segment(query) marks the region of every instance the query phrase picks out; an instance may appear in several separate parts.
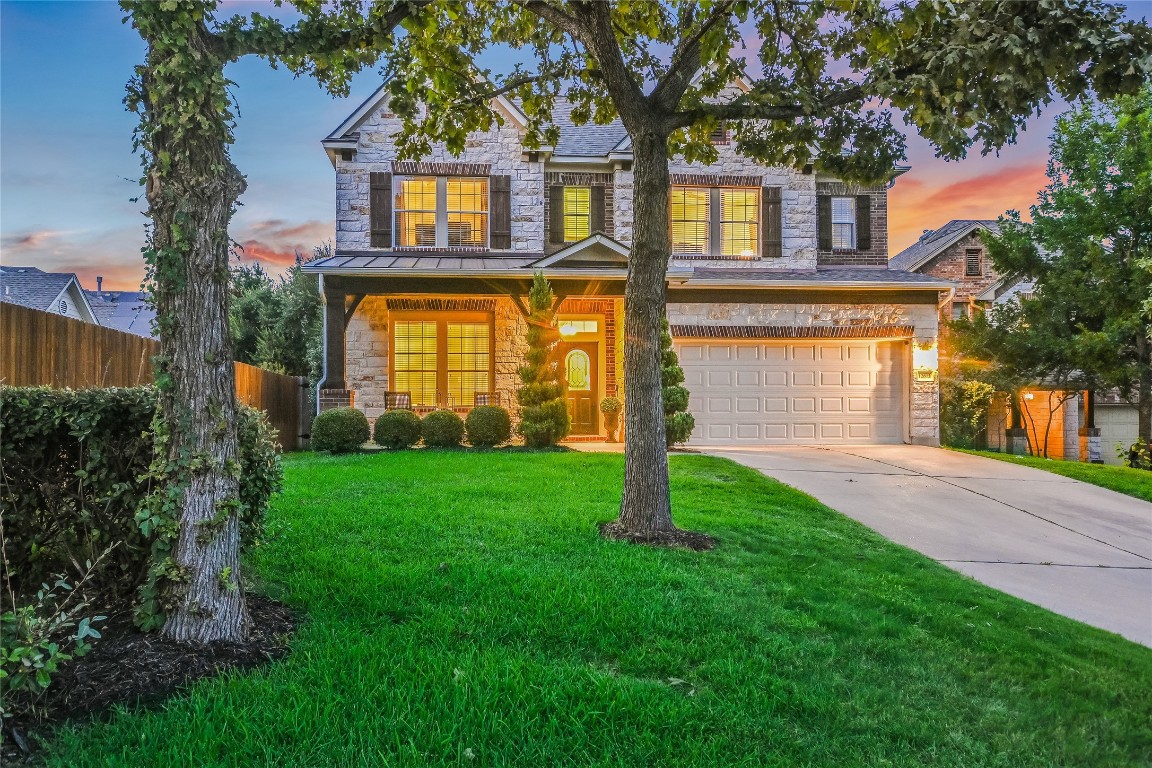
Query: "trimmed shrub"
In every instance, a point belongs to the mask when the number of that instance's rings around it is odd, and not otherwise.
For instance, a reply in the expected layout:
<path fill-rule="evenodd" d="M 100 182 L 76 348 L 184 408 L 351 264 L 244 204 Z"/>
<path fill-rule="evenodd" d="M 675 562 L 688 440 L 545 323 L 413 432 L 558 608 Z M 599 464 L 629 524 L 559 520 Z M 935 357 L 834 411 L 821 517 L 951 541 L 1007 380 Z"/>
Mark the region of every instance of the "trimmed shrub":
<path fill-rule="evenodd" d="M 465 426 L 463 419 L 452 410 L 437 410 L 426 415 L 423 419 L 421 425 L 421 433 L 426 446 L 435 448 L 456 447 L 460 446 L 464 436 Z"/>
<path fill-rule="evenodd" d="M 314 418 L 311 429 L 311 447 L 313 451 L 326 451 L 337 454 L 355 451 L 368 441 L 370 434 L 369 426 L 366 416 L 359 410 L 352 408 L 335 408 L 320 413 Z"/>
<path fill-rule="evenodd" d="M 493 447 L 507 441 L 511 435 L 511 419 L 507 410 L 500 406 L 477 406 L 469 413 L 465 422 L 465 429 L 469 443 L 474 446 L 481 447 Z"/>
<path fill-rule="evenodd" d="M 377 418 L 373 431 L 373 441 L 384 448 L 398 449 L 410 448 L 421 440 L 421 421 L 419 416 L 411 410 L 405 409 L 395 409 L 386 412 Z"/>
<path fill-rule="evenodd" d="M 536 272 L 529 296 L 531 313 L 526 336 L 528 347 L 525 357 L 527 364 L 518 371 L 522 384 L 516 395 L 520 407 L 520 419 L 517 429 L 529 447 L 547 447 L 555 444 L 566 436 L 571 428 L 559 363 L 552 355 L 561 336 L 554 325 L 554 294 L 550 285 L 541 272 Z"/>
<path fill-rule="evenodd" d="M 44 582 L 55 583 L 56 574 L 74 572 L 73 562 L 97 561 L 110 545 L 116 544 L 87 579 L 85 592 L 94 605 L 131 604 L 146 580 L 156 531 L 143 532 L 135 516 L 150 491 L 149 466 L 153 458 L 151 426 L 156 408 L 156 391 L 149 387 L 72 390 L 0 387 L 0 463 L 4 478 L 0 491 L 0 514 L 3 518 L 5 569 L 0 580 L 10 579 L 14 591 L 28 602 Z M 280 489 L 282 471 L 273 432 L 262 412 L 241 405 L 238 414 L 241 542 L 247 548 L 260 537 L 270 497 Z"/>
<path fill-rule="evenodd" d="M 662 397 L 665 416 L 666 447 L 671 448 L 676 444 L 688 442 L 695 425 L 694 418 L 688 411 L 690 392 L 682 386 L 685 376 L 673 346 L 668 322 L 666 318 L 662 322 L 660 345 Z"/>

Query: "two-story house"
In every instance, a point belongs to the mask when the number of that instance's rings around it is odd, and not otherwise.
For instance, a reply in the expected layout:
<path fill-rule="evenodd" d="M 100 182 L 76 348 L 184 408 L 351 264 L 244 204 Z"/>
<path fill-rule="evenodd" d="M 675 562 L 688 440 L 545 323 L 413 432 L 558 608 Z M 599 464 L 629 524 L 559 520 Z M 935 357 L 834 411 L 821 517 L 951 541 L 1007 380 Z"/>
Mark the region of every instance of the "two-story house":
<path fill-rule="evenodd" d="M 416 410 L 493 402 L 513 408 L 525 346 L 526 297 L 534 272 L 543 272 L 562 301 L 558 305 L 559 350 L 576 437 L 604 434 L 598 403 L 604 396 L 623 394 L 622 360 L 629 350 L 623 335 L 624 291 L 633 221 L 631 151 L 621 124 L 575 126 L 563 101 L 552 117 L 561 135 L 555 146 L 529 150 L 521 143 L 526 119 L 512 100 L 496 99 L 505 124 L 471 137 L 459 158 L 440 148 L 419 161 L 397 160 L 392 138 L 400 127 L 382 88 L 322 142 L 336 171 L 336 254 L 305 268 L 320 275 L 325 306 L 325 368 L 318 399 L 321 408 L 353 404 L 373 418 L 386 408 L 410 403 Z M 765 167 L 738 155 L 725 132 L 717 132 L 719 159 L 712 166 L 672 161 L 667 313 L 697 422 L 693 444 L 938 443 L 938 392 L 936 380 L 937 296 L 949 284 L 936 278 L 888 268 L 886 186 L 852 186 L 810 171 Z"/>

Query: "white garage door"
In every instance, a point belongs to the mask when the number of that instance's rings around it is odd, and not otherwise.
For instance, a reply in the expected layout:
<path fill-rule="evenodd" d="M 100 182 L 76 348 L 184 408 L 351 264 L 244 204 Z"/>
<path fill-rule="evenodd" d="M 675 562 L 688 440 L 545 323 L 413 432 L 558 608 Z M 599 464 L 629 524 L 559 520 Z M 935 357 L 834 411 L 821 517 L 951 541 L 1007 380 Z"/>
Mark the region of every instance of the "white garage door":
<path fill-rule="evenodd" d="M 690 444 L 824 444 L 903 443 L 904 434 L 901 342 L 837 341 L 786 342 L 680 339 L 676 346 L 691 394 L 690 409 L 697 424 Z"/>
<path fill-rule="evenodd" d="M 1123 461 L 1118 454 L 1118 446 L 1130 446 L 1138 437 L 1138 414 L 1135 408 L 1128 405 L 1097 405 L 1095 413 L 1095 424 L 1100 429 L 1102 458 L 1105 464 L 1122 465 Z"/>

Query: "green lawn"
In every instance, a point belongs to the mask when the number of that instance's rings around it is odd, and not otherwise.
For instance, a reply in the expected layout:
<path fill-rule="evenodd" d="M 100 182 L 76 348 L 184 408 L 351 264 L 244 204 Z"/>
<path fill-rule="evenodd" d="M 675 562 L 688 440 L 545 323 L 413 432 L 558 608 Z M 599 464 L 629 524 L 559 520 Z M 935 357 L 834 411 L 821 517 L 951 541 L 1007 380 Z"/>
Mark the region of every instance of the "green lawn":
<path fill-rule="evenodd" d="M 1152 472 L 1126 467 L 1057 460 L 1031 456 L 1019 456 L 997 452 L 954 449 L 963 452 L 1036 468 L 1106 488 L 1147 501 L 1152 502 Z"/>
<path fill-rule="evenodd" d="M 106 722 L 60 732 L 48 764 L 59 766 L 557 766 L 1128 766 L 1152 764 L 1152 651 L 993 591 L 893 544 L 797 492 L 724 460 L 695 456 L 672 458 L 673 490 L 679 524 L 716 535 L 720 546 L 711 553 L 657 550 L 599 539 L 595 524 L 615 516 L 623 457 L 608 454 L 420 452 L 339 457 L 289 456 L 286 489 L 270 518 L 270 539 L 251 559 L 265 589 L 307 615 L 288 659 L 257 672 L 203 682 L 156 712 L 119 712 Z"/>

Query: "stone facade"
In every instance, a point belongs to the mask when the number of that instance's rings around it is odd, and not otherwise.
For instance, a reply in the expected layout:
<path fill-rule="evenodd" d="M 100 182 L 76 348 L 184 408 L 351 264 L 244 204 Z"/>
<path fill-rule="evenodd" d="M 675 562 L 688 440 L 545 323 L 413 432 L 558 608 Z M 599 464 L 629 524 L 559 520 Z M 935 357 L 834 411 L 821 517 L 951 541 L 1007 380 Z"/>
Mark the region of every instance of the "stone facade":
<path fill-rule="evenodd" d="M 810 269 L 827 266 L 884 266 L 887 261 L 887 190 L 883 187 L 851 188 L 837 182 L 819 181 L 814 173 L 761 165 L 739 155 L 734 143 L 717 144 L 718 160 L 713 164 L 688 163 L 677 157 L 670 162 L 669 173 L 685 175 L 740 176 L 755 185 L 782 188 L 782 257 L 769 259 L 673 260 L 673 265 L 795 269 Z M 588 177 L 605 186 L 605 232 L 624 244 L 631 244 L 633 229 L 633 173 L 626 164 L 613 166 L 590 157 L 588 167 L 575 171 L 548 168 L 543 160 L 531 161 L 523 148 L 519 131 L 511 120 L 469 139 L 463 155 L 455 157 L 439 144 L 424 161 L 489 165 L 491 174 L 512 176 L 512 252 L 550 252 L 560 247 L 547 243 L 547 185 L 568 177 Z M 384 107 L 375 110 L 360 127 L 354 160 L 336 160 L 337 251 L 370 249 L 370 172 L 393 172 L 397 154 L 391 140 L 400 128 L 400 121 Z M 817 253 L 817 194 L 835 194 L 868 194 L 872 196 L 872 248 L 857 252 Z"/>
<path fill-rule="evenodd" d="M 511 208 L 512 252 L 542 252 L 544 244 L 544 162 L 525 159 L 520 132 L 511 120 L 506 120 L 504 126 L 494 126 L 487 132 L 475 134 L 468 139 L 465 151 L 460 157 L 453 156 L 443 145 L 436 145 L 424 161 L 487 164 L 492 175 L 509 175 L 512 179 Z M 360 127 L 357 149 L 353 160 L 338 160 L 336 164 L 336 250 L 366 250 L 370 248 L 370 173 L 375 172 L 392 172 L 397 153 L 392 139 L 400 130 L 401 120 L 383 107 L 374 111 Z"/>
<path fill-rule="evenodd" d="M 994 268 L 979 235 L 977 229 L 944 250 L 917 271 L 955 283 L 956 287 L 952 301 L 941 308 L 942 317 L 953 318 L 953 308 L 959 306 L 967 306 L 975 303 L 975 297 L 986 291 L 1000 280 L 1000 276 Z M 980 249 L 980 274 L 968 276 L 966 252 L 970 249 Z"/>

